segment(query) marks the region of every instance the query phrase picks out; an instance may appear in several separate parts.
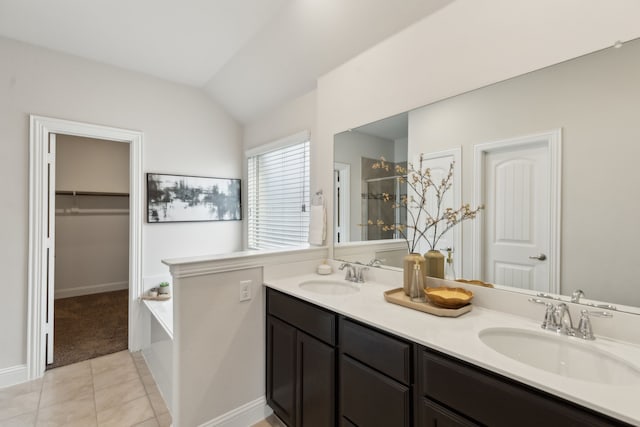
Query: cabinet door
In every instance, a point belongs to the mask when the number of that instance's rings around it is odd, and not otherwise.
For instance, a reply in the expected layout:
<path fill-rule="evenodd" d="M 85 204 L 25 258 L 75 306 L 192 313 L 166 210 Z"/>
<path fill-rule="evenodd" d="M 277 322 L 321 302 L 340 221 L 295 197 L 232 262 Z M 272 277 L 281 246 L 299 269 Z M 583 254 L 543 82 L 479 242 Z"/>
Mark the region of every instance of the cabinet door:
<path fill-rule="evenodd" d="M 335 425 L 335 349 L 310 336 L 298 331 L 297 335 L 298 349 L 298 382 L 299 398 L 297 425 L 303 427 L 327 427 Z"/>
<path fill-rule="evenodd" d="M 419 409 L 421 413 L 420 418 L 420 423 L 418 427 L 475 427 L 479 426 L 448 410 L 427 399 L 422 399 Z"/>
<path fill-rule="evenodd" d="M 295 406 L 296 402 L 296 329 L 289 325 L 271 316 L 267 316 L 267 402 L 277 415 L 289 426 L 293 426 L 296 418 Z"/>
<path fill-rule="evenodd" d="M 356 361 L 345 355 L 340 356 L 340 408 L 343 426 L 354 425 L 358 427 L 401 427 L 410 425 L 411 395 L 408 387 Z"/>

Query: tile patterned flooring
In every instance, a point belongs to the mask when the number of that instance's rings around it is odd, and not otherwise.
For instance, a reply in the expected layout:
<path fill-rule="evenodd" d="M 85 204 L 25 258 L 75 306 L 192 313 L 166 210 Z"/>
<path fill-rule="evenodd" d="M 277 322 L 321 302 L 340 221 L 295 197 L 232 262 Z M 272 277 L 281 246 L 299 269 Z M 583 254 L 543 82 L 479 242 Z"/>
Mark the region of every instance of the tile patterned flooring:
<path fill-rule="evenodd" d="M 170 427 L 171 417 L 162 397 L 140 352 L 132 353 L 122 351 L 116 353 L 50 370 L 46 372 L 43 378 L 14 386 L 0 389 L 0 427 L 55 426 L 75 427 L 110 426 Z"/>
<path fill-rule="evenodd" d="M 286 427 L 286 425 L 279 420 L 275 415 L 272 415 L 252 426 L 250 427 Z"/>

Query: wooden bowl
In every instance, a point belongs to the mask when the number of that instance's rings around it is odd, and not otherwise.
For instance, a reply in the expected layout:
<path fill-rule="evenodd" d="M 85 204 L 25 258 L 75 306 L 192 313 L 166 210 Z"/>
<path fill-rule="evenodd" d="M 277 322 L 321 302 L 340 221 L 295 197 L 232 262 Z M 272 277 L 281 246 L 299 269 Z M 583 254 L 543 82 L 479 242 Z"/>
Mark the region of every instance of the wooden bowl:
<path fill-rule="evenodd" d="M 468 284 L 476 285 L 484 287 L 493 288 L 493 284 L 488 283 L 478 280 L 457 279 L 456 279 L 455 281 L 458 282 Z"/>
<path fill-rule="evenodd" d="M 425 288 L 424 292 L 430 302 L 440 307 L 456 309 L 468 304 L 469 304 L 473 296 L 472 292 L 462 288 L 436 287 L 434 288 Z"/>

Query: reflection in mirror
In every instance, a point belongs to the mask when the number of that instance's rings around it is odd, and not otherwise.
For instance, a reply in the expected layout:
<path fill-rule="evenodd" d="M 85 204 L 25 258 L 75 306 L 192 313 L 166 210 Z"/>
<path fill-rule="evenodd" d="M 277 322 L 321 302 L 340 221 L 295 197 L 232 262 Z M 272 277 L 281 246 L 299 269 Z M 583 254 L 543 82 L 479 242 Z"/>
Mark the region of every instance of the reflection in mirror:
<path fill-rule="evenodd" d="M 531 136 L 558 132 L 562 156 L 557 159 L 560 185 L 557 197 L 559 221 L 545 213 L 551 229 L 556 229 L 557 242 L 549 241 L 550 249 L 542 249 L 531 243 L 524 253 L 524 259 L 509 262 L 520 265 L 523 283 L 543 274 L 551 278 L 560 294 L 570 297 L 578 288 L 585 292 L 581 302 L 605 301 L 623 308 L 627 306 L 640 307 L 640 293 L 637 288 L 640 266 L 636 259 L 640 234 L 636 212 L 640 210 L 640 189 L 634 176 L 640 154 L 640 127 L 638 120 L 640 88 L 640 40 L 625 42 L 621 48 L 610 48 L 466 93 L 411 111 L 408 116 L 408 159 L 420 153 L 434 153 L 455 148 L 461 150 L 462 200 L 488 204 L 486 200 L 477 200 L 486 184 L 477 169 L 502 161 L 497 155 L 487 159 L 480 148 L 483 144 L 525 139 Z M 528 223 L 528 231 L 535 232 L 540 227 L 523 219 L 526 214 L 540 212 L 540 205 L 536 202 L 528 208 L 510 212 L 493 205 L 494 212 L 482 212 L 480 224 L 484 233 L 484 243 L 479 245 L 474 225 L 465 223 L 462 228 L 462 244 L 456 255 L 463 265 L 455 271 L 464 279 L 490 280 L 499 285 L 517 285 L 495 267 L 504 261 L 487 261 L 488 242 L 496 241 L 497 231 L 487 228 L 499 213 L 508 214 L 515 224 Z M 360 256 L 355 249 L 336 247 L 336 258 L 344 254 L 352 260 L 369 261 L 379 251 L 360 248 Z M 510 192 L 515 196 L 543 185 L 537 178 L 519 180 L 507 175 L 503 184 L 518 182 L 521 187 Z M 340 133 L 335 140 L 336 162 L 341 142 Z M 540 200 L 554 202 L 554 194 L 543 194 Z M 504 239 L 508 250 L 513 234 Z M 548 266 L 541 273 L 531 266 Z M 528 292 L 536 293 L 538 288 L 532 285 Z M 496 195 L 503 196 L 508 193 L 500 190 Z M 547 172 L 552 165 L 542 167 Z"/>
<path fill-rule="evenodd" d="M 395 240 L 401 237 L 391 230 L 386 230 L 376 225 L 376 221 L 382 221 L 386 224 L 395 224 L 406 223 L 406 211 L 392 208 L 394 201 L 399 202 L 400 198 L 406 194 L 406 183 L 399 182 L 395 173 L 395 166 L 407 167 L 407 150 L 408 114 L 404 113 L 399 115 L 341 133 L 335 136 L 334 145 L 334 224 L 334 242 L 339 245 L 350 242 L 367 242 L 385 240 Z M 387 265 L 401 265 L 402 253 L 392 253 L 380 254 L 372 253 L 369 261 L 383 262 Z M 388 168 L 375 167 L 383 157 Z"/>

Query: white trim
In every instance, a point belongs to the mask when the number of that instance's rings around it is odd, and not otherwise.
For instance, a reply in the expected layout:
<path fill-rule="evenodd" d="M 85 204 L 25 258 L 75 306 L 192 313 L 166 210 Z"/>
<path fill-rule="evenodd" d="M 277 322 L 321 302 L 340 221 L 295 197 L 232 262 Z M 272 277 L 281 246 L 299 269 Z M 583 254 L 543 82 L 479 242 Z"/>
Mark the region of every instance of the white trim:
<path fill-rule="evenodd" d="M 334 244 L 333 249 L 333 259 L 352 262 L 356 261 L 365 262 L 369 262 L 377 252 L 394 251 L 396 250 L 407 251 L 407 242 L 403 239 L 384 239 L 382 240 L 359 241 Z M 363 255 L 366 259 L 362 259 Z"/>
<path fill-rule="evenodd" d="M 458 209 L 462 204 L 462 148 L 460 147 L 453 148 L 432 153 L 423 154 L 423 159 L 428 160 L 432 160 L 442 158 L 453 157 L 455 164 L 453 178 L 453 190 L 454 194 L 453 207 Z M 452 230 L 454 234 L 454 254 L 453 252 L 454 268 L 456 273 L 460 278 L 462 275 L 462 258 L 463 254 L 462 247 L 462 227 L 453 227 Z"/>
<path fill-rule="evenodd" d="M 549 279 L 550 293 L 560 294 L 561 217 L 561 205 L 562 131 L 560 128 L 545 132 L 474 145 L 474 206 L 482 204 L 484 199 L 484 158 L 487 153 L 507 148 L 535 143 L 539 143 L 544 139 L 547 150 L 549 162 L 549 190 L 550 206 L 549 225 Z M 482 221 L 473 221 L 473 228 L 474 232 L 472 265 L 473 277 L 478 278 L 482 277 L 482 261 L 481 254 L 484 240 Z"/>
<path fill-rule="evenodd" d="M 161 260 L 164 264 L 169 266 L 171 274 L 174 279 L 179 278 L 201 276 L 205 275 L 251 268 L 256 268 L 275 264 L 290 263 L 325 259 L 329 255 L 327 246 L 292 249 L 283 249 L 268 251 L 244 251 L 219 255 Z"/>
<path fill-rule="evenodd" d="M 350 210 L 350 203 L 351 199 L 350 192 L 350 185 L 351 165 L 349 164 L 338 162 L 334 162 L 334 186 L 333 190 L 334 196 L 334 207 L 339 205 L 341 208 L 341 215 L 343 219 L 343 224 L 341 229 L 342 235 L 342 242 L 350 242 L 350 229 L 351 225 Z M 341 189 L 340 196 L 342 203 L 337 203 L 338 199 L 338 196 L 335 190 L 335 171 L 339 171 L 341 175 Z M 334 232 L 333 241 L 338 243 L 336 225 L 336 213 L 334 208 L 333 216 L 334 220 Z"/>
<path fill-rule="evenodd" d="M 245 151 L 246 158 L 262 154 L 279 149 L 284 147 L 293 145 L 305 142 L 310 141 L 310 133 L 308 130 L 304 130 L 295 134 L 249 149 Z"/>
<path fill-rule="evenodd" d="M 135 351 L 140 349 L 141 338 L 137 327 L 140 305 L 138 298 L 142 292 L 142 257 L 143 193 L 142 154 L 143 133 L 140 132 L 46 117 L 30 115 L 29 224 L 28 304 L 27 361 L 28 379 L 34 379 L 43 375 L 45 370 L 44 319 L 46 307 L 46 296 L 41 286 L 46 276 L 46 266 L 44 262 L 46 254 L 46 235 L 47 205 L 46 148 L 49 133 L 70 135 L 130 143 L 130 216 L 129 237 L 130 241 L 129 256 L 129 351 Z"/>
<path fill-rule="evenodd" d="M 28 380 L 27 373 L 27 365 L 18 365 L 6 368 L 0 369 L 0 389 L 6 387 L 25 382 Z"/>
<path fill-rule="evenodd" d="M 252 425 L 264 419 L 272 414 L 272 409 L 266 405 L 266 398 L 263 396 L 255 400 L 247 403 L 224 414 L 200 425 L 199 427 L 244 427 Z"/>
<path fill-rule="evenodd" d="M 101 293 L 128 289 L 129 285 L 129 281 L 121 281 L 117 282 L 105 283 L 62 289 L 56 288 L 55 291 L 55 299 L 59 299 Z"/>

